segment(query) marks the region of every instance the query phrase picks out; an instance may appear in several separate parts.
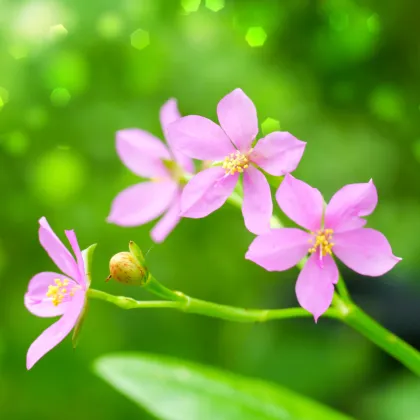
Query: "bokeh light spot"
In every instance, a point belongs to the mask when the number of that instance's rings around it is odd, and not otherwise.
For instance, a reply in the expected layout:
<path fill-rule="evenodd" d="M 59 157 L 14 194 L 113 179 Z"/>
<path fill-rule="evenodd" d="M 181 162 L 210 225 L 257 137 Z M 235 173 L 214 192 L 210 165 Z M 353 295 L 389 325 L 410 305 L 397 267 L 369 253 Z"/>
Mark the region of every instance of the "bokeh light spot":
<path fill-rule="evenodd" d="M 342 31 L 348 27 L 349 25 L 349 14 L 338 11 L 335 11 L 330 14 L 329 19 L 330 26 L 335 30 L 338 31 Z"/>
<path fill-rule="evenodd" d="M 0 86 L 0 100 L 2 101 L 3 105 L 7 103 L 9 100 L 9 92 L 4 88 Z"/>
<path fill-rule="evenodd" d="M 372 10 L 368 9 L 366 6 L 352 0 L 324 0 L 320 6 L 322 11 L 329 23 L 329 28 L 321 27 L 317 28 L 317 33 L 313 38 L 313 53 L 317 61 L 323 65 L 332 68 L 343 68 L 346 64 L 356 62 L 371 57 L 375 50 L 378 40 L 378 36 L 369 29 L 374 27 L 376 18 L 373 14 Z"/>
<path fill-rule="evenodd" d="M 264 135 L 270 134 L 271 133 L 275 131 L 279 131 L 280 129 L 280 122 L 277 120 L 269 117 L 265 119 L 261 125 L 262 131 Z"/>
<path fill-rule="evenodd" d="M 64 88 L 73 93 L 80 93 L 85 89 L 88 83 L 88 79 L 89 67 L 83 55 L 75 51 L 67 51 L 63 50 L 53 55 L 50 61 L 46 62 L 46 69 L 43 74 L 49 89 L 54 89 L 57 87 Z"/>
<path fill-rule="evenodd" d="M 214 12 L 217 12 L 221 10 L 225 7 L 225 0 L 206 0 L 205 6 L 210 10 Z"/>
<path fill-rule="evenodd" d="M 387 85 L 383 85 L 376 88 L 369 97 L 369 106 L 372 113 L 382 120 L 388 122 L 395 122 L 401 120 L 404 115 L 404 100 L 400 92 L 395 87 Z"/>
<path fill-rule="evenodd" d="M 51 103 L 55 106 L 60 107 L 62 107 L 66 106 L 69 102 L 71 98 L 71 94 L 70 93 L 67 89 L 63 88 L 57 88 L 52 91 L 52 92 L 50 96 Z"/>
<path fill-rule="evenodd" d="M 374 13 L 367 19 L 367 25 L 369 32 L 376 34 L 380 32 L 381 28 L 381 24 L 380 19 L 378 14 Z"/>
<path fill-rule="evenodd" d="M 69 13 L 67 8 L 55 1 L 45 0 L 28 0 L 30 1 L 21 2 L 22 4 L 12 25 L 14 36 L 28 44 L 34 45 L 41 44 L 49 39 L 53 38 L 51 30 L 63 33 L 63 29 L 67 32 L 62 23 L 69 19 Z"/>
<path fill-rule="evenodd" d="M 55 150 L 44 155 L 36 164 L 32 175 L 36 195 L 42 200 L 50 204 L 61 204 L 67 201 L 79 191 L 84 184 L 85 174 L 84 166 L 78 157 L 69 151 Z"/>
<path fill-rule="evenodd" d="M 59 40 L 66 37 L 68 33 L 68 30 L 61 24 L 57 24 L 59 25 L 54 25 L 50 27 L 50 35 L 51 39 L 55 40 Z"/>
<path fill-rule="evenodd" d="M 352 84 L 346 81 L 338 81 L 332 85 L 331 90 L 333 96 L 335 100 L 342 103 L 346 103 L 351 101 L 354 97 L 355 92 L 353 87 Z"/>
<path fill-rule="evenodd" d="M 110 39 L 118 37 L 121 33 L 123 28 L 123 22 L 119 15 L 115 13 L 111 12 L 106 12 L 99 17 L 96 27 L 99 34 L 104 38 Z"/>
<path fill-rule="evenodd" d="M 126 15 L 128 19 L 134 22 L 149 20 L 159 16 L 159 12 L 163 4 L 164 3 L 156 0 L 125 0 L 121 2 L 123 9 L 124 14 Z"/>
<path fill-rule="evenodd" d="M 413 142 L 412 148 L 414 156 L 419 164 L 420 162 L 420 137 Z"/>
<path fill-rule="evenodd" d="M 131 34 L 131 45 L 135 48 L 139 50 L 141 50 L 145 48 L 150 44 L 150 40 L 149 33 L 146 31 L 142 29 L 137 29 L 136 31 Z"/>
<path fill-rule="evenodd" d="M 4 268 L 6 264 L 6 253 L 4 248 L 2 245 L 1 240 L 0 243 L 0 275 L 1 275 Z M 0 351 L 0 356 L 1 354 L 1 349 Z"/>
<path fill-rule="evenodd" d="M 181 5 L 184 10 L 186 13 L 190 13 L 198 11 L 199 8 L 201 3 L 201 0 L 181 0 Z"/>
<path fill-rule="evenodd" d="M 26 111 L 25 116 L 25 121 L 28 126 L 32 129 L 40 129 L 44 127 L 47 123 L 48 119 L 48 114 L 45 108 L 41 107 L 33 106 L 35 107 L 32 107 Z"/>
<path fill-rule="evenodd" d="M 263 46 L 267 38 L 267 34 L 266 33 L 262 27 L 250 27 L 247 32 L 245 38 L 247 43 L 252 47 L 259 47 Z"/>
<path fill-rule="evenodd" d="M 29 139 L 21 131 L 15 131 L 5 135 L 1 143 L 5 152 L 13 156 L 20 156 L 25 154 L 28 149 L 29 145 Z"/>
<path fill-rule="evenodd" d="M 28 53 L 28 47 L 20 43 L 11 44 L 8 48 L 9 53 L 15 60 L 19 60 L 24 58 L 27 57 Z"/>
<path fill-rule="evenodd" d="M 0 88 L 0 112 L 6 103 L 7 103 L 9 95 L 8 94 L 7 90 L 1 87 Z"/>

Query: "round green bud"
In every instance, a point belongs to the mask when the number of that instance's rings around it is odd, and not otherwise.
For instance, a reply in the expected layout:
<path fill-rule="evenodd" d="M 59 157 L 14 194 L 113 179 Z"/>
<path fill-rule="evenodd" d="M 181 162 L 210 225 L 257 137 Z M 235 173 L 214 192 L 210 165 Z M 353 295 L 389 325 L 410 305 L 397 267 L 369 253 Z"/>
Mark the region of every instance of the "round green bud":
<path fill-rule="evenodd" d="M 110 269 L 110 275 L 108 278 L 108 280 L 112 278 L 118 282 L 128 285 L 134 285 L 141 286 L 145 284 L 147 280 L 148 276 L 148 272 L 146 267 L 142 265 L 138 259 L 130 252 L 120 252 L 111 258 L 109 267 Z"/>

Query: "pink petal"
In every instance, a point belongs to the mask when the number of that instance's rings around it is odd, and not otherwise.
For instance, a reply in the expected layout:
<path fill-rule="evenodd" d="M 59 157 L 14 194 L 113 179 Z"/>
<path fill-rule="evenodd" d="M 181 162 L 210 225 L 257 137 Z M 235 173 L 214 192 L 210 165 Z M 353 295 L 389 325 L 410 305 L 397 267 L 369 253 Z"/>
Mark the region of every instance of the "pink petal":
<path fill-rule="evenodd" d="M 169 177 L 169 173 L 161 160 L 172 160 L 171 156 L 163 142 L 148 132 L 138 129 L 126 129 L 117 132 L 116 141 L 116 149 L 119 156 L 123 163 L 134 173 L 142 177 L 151 178 L 162 178 Z"/>
<path fill-rule="evenodd" d="M 193 115 L 181 118 L 170 125 L 167 131 L 167 138 L 169 143 L 173 148 L 178 150 L 191 158 L 202 160 L 222 160 L 229 154 L 236 151 L 234 147 L 222 129 L 216 124 L 207 118 Z"/>
<path fill-rule="evenodd" d="M 245 170 L 243 177 L 243 182 L 244 198 L 242 207 L 242 211 L 247 229 L 254 234 L 261 234 L 268 231 L 270 228 L 270 221 L 273 211 L 273 207 L 270 187 L 266 178 L 259 170 L 251 166 Z"/>
<path fill-rule="evenodd" d="M 258 122 L 256 109 L 253 103 L 245 93 L 240 89 L 236 89 L 224 97 L 219 103 L 217 109 L 218 118 L 221 126 L 225 132 L 238 149 L 244 153 L 248 152 L 250 149 L 253 141 L 258 133 Z"/>
<path fill-rule="evenodd" d="M 385 236 L 380 232 L 376 230 L 368 228 L 363 228 L 335 234 L 334 233 L 333 240 L 335 244 L 332 249 L 339 259 L 350 268 L 360 274 L 367 276 L 381 276 L 393 268 L 401 259 L 393 255 L 391 247 Z"/>
<path fill-rule="evenodd" d="M 238 180 L 239 174 L 229 175 L 225 176 L 225 170 L 220 167 L 213 167 L 200 172 L 194 176 L 184 188 L 181 199 L 182 217 L 199 218 L 205 217 L 222 206 L 233 191 Z"/>
<path fill-rule="evenodd" d="M 178 109 L 177 100 L 173 98 L 171 98 L 164 103 L 160 110 L 160 120 L 163 131 L 165 132 L 170 124 L 177 120 L 181 118 L 181 115 Z"/>
<path fill-rule="evenodd" d="M 70 332 L 76 323 L 80 314 L 81 314 L 85 301 L 85 293 L 82 291 L 78 291 L 75 295 L 67 307 L 65 312 L 59 320 L 44 331 L 31 345 L 27 354 L 27 370 L 31 369 L 36 362 L 48 352 L 62 341 Z"/>
<path fill-rule="evenodd" d="M 166 181 L 146 182 L 134 185 L 122 191 L 113 201 L 111 211 L 108 217 L 108 222 L 123 226 L 136 226 L 144 224 L 158 217 L 168 208 L 178 190 L 178 186 L 174 181 Z"/>
<path fill-rule="evenodd" d="M 194 164 L 191 158 L 188 157 L 182 153 L 178 150 L 173 148 L 166 134 L 167 129 L 169 125 L 181 117 L 178 108 L 176 99 L 170 99 L 160 108 L 160 119 L 163 131 L 168 142 L 168 144 L 175 159 L 184 170 L 189 173 L 194 173 Z"/>
<path fill-rule="evenodd" d="M 282 176 L 295 170 L 301 159 L 305 149 L 306 143 L 299 140 L 287 132 L 274 132 L 259 140 L 250 156 L 251 160 L 271 175 L 278 176 Z"/>
<path fill-rule="evenodd" d="M 86 285 L 86 278 L 84 262 L 80 248 L 74 230 L 66 230 L 65 233 L 69 241 L 73 251 L 76 257 L 77 264 L 78 266 L 79 276 L 75 279 L 81 286 L 85 287 Z"/>
<path fill-rule="evenodd" d="M 78 278 L 78 269 L 77 264 L 74 258 L 53 231 L 44 216 L 39 221 L 40 226 L 39 231 L 39 241 L 50 257 L 61 271 L 72 278 Z"/>
<path fill-rule="evenodd" d="M 63 275 L 58 273 L 48 272 L 43 272 L 38 274 L 37 274 L 30 280 L 27 293 L 25 294 L 24 301 L 26 308 L 35 315 L 41 317 L 52 317 L 62 315 L 67 309 L 69 302 L 64 301 L 57 306 L 53 305 L 51 298 L 47 297 L 46 294 L 48 290 L 48 286 L 55 286 L 54 280 L 58 279 L 62 281 L 66 279 L 69 280 L 69 284 L 68 289 L 70 289 L 77 286 L 77 283 Z"/>
<path fill-rule="evenodd" d="M 372 181 L 367 183 L 363 183 L 346 185 L 334 194 L 326 208 L 325 221 L 325 226 L 337 232 L 342 232 L 363 227 L 367 222 L 360 217 L 366 216 L 372 213 L 377 205 L 378 197 L 376 188 Z"/>
<path fill-rule="evenodd" d="M 309 240 L 311 236 L 307 232 L 294 228 L 284 228 L 280 229 L 273 229 L 269 232 L 256 237 L 250 246 L 246 254 L 245 258 L 254 262 L 261 266 L 268 271 L 283 271 L 295 266 L 298 262 L 304 258 L 308 251 L 309 247 Z"/>
<path fill-rule="evenodd" d="M 287 173 L 276 194 L 276 198 L 279 205 L 283 212 L 292 220 L 297 224 L 309 230 L 314 231 L 321 228 L 321 224 L 323 209 L 323 198 L 320 192 L 306 183 L 295 178 Z"/>
<path fill-rule="evenodd" d="M 328 309 L 332 301 L 334 290 L 334 284 L 337 283 L 339 274 L 337 267 L 332 257 L 328 255 L 323 258 L 324 265 L 322 269 L 317 262 L 317 255 L 313 253 L 307 261 L 304 267 L 300 273 L 296 285 L 296 293 L 299 304 L 309 312 L 313 314 L 315 321 Z"/>
<path fill-rule="evenodd" d="M 167 211 L 154 227 L 151 232 L 151 236 L 154 242 L 159 243 L 163 242 L 176 226 L 179 222 L 181 218 L 181 197 L 179 192 L 175 198 L 171 205 Z"/>

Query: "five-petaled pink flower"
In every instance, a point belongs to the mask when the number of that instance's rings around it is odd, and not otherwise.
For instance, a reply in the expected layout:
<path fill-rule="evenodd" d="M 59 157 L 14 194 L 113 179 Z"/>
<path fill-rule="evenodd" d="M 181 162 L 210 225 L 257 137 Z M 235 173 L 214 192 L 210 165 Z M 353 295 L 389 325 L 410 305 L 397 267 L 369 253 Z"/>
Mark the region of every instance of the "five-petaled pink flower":
<path fill-rule="evenodd" d="M 268 230 L 273 208 L 270 187 L 264 175 L 256 167 L 261 168 L 271 175 L 280 176 L 293 171 L 297 166 L 302 156 L 306 143 L 298 140 L 288 132 L 274 132 L 259 140 L 253 148 L 253 144 L 258 132 L 257 112 L 254 105 L 241 89 L 236 89 L 221 100 L 218 105 L 217 110 L 220 126 L 208 119 L 200 116 L 192 115 L 181 118 L 169 126 L 167 134 L 175 148 L 191 158 L 207 161 L 220 162 L 221 165 L 208 168 L 194 176 L 184 188 L 181 200 L 182 216 L 192 218 L 202 218 L 221 207 L 233 191 L 239 179 L 239 175 L 243 172 L 243 191 L 244 197 L 242 209 L 246 227 L 253 233 L 261 233 Z"/>
<path fill-rule="evenodd" d="M 25 305 L 30 312 L 40 317 L 51 317 L 62 316 L 59 320 L 49 327 L 31 344 L 27 354 L 27 369 L 31 369 L 36 362 L 65 338 L 76 324 L 83 311 L 85 303 L 87 290 L 89 286 L 85 271 L 83 258 L 74 230 L 65 231 L 76 259 L 70 253 L 53 231 L 44 217 L 40 219 L 39 238 L 41 244 L 55 264 L 64 274 L 49 272 L 43 272 L 36 275 L 30 280 L 24 299 Z"/>
<path fill-rule="evenodd" d="M 287 216 L 306 231 L 296 228 L 273 229 L 269 232 L 254 239 L 245 257 L 269 271 L 282 271 L 293 267 L 309 253 L 310 256 L 298 277 L 296 285 L 296 295 L 301 306 L 313 314 L 316 321 L 328 308 L 332 302 L 334 287 L 338 280 L 338 269 L 332 255 L 333 253 L 346 265 L 358 273 L 367 276 L 380 276 L 392 269 L 401 259 L 393 255 L 391 247 L 384 235 L 378 231 L 370 228 L 363 228 L 367 221 L 363 217 L 372 214 L 377 204 L 377 192 L 373 182 L 346 185 L 334 195 L 324 211 L 324 201 L 320 192 L 316 189 L 288 174 L 277 191 L 276 198 L 280 207 Z"/>
<path fill-rule="evenodd" d="M 163 142 L 148 132 L 138 129 L 127 129 L 117 132 L 116 145 L 117 152 L 123 163 L 135 174 L 145 178 L 150 178 L 150 182 L 143 182 L 132 186 L 124 190 L 114 199 L 108 221 L 121 226 L 138 226 L 151 221 L 164 214 L 164 215 L 151 231 L 152 239 L 156 242 L 162 242 L 180 221 L 180 200 L 182 189 L 181 183 L 184 171 L 188 173 L 194 173 L 194 165 L 192 160 L 173 148 L 168 140 L 168 149 Z M 162 107 L 160 111 L 160 119 L 164 135 L 168 139 L 167 130 L 169 124 L 180 118 L 176 100 L 171 98 Z"/>

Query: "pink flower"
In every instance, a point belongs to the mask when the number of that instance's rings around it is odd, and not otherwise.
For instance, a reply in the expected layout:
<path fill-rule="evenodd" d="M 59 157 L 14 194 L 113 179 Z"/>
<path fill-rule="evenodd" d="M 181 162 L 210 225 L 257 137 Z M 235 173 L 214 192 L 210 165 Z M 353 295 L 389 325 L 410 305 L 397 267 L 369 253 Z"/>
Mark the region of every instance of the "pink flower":
<path fill-rule="evenodd" d="M 282 271 L 293 267 L 309 253 L 310 256 L 298 277 L 296 288 L 297 298 L 301 306 L 313 314 L 316 321 L 329 307 L 333 298 L 334 286 L 338 280 L 338 270 L 333 258 L 333 253 L 346 265 L 358 273 L 367 276 L 380 276 L 392 269 L 401 259 L 393 255 L 391 247 L 383 234 L 371 228 L 363 228 L 367 221 L 363 217 L 372 214 L 377 204 L 377 192 L 373 182 L 347 185 L 335 193 L 324 211 L 324 201 L 320 192 L 316 189 L 288 174 L 277 191 L 276 198 L 281 209 L 291 220 L 308 231 L 295 228 L 273 229 L 269 232 L 256 238 L 249 247 L 246 258 L 258 264 L 269 271 Z"/>
<path fill-rule="evenodd" d="M 297 166 L 302 156 L 306 143 L 298 140 L 287 132 L 274 132 L 259 140 L 255 147 L 251 146 L 258 133 L 258 123 L 256 110 L 254 105 L 241 89 L 236 89 L 221 100 L 218 105 L 217 110 L 220 126 L 208 119 L 194 115 L 184 117 L 171 124 L 168 130 L 168 137 L 177 149 L 189 157 L 201 160 L 220 161 L 220 165 L 204 170 L 193 177 L 184 189 L 181 200 L 182 216 L 192 218 L 202 218 L 221 207 L 233 191 L 242 172 L 243 176 L 243 187 L 244 199 L 242 209 L 246 227 L 253 233 L 261 233 L 269 229 L 272 212 L 272 203 L 270 187 L 264 175 L 257 168 L 258 166 L 270 174 L 280 176 L 293 171 Z"/>
<path fill-rule="evenodd" d="M 136 226 L 145 224 L 164 214 L 164 215 L 151 231 L 152 239 L 156 242 L 162 242 L 180 221 L 180 200 L 182 188 L 181 183 L 183 172 L 194 173 L 194 168 L 192 160 L 171 147 L 171 143 L 168 148 L 157 138 L 148 132 L 138 129 L 128 129 L 117 132 L 116 145 L 117 153 L 124 164 L 133 172 L 141 177 L 149 178 L 149 182 L 143 182 L 132 186 L 124 190 L 114 199 L 107 221 L 122 226 Z M 174 121 L 180 118 L 176 100 L 170 99 L 162 107 L 160 111 L 160 118 L 163 131 L 166 137 L 168 125 Z"/>
<path fill-rule="evenodd" d="M 30 281 L 24 299 L 25 305 L 30 312 L 40 317 L 49 317 L 62 316 L 59 320 L 49 327 L 31 344 L 27 354 L 27 369 L 31 369 L 36 362 L 65 338 L 76 324 L 83 311 L 86 293 L 89 286 L 85 272 L 83 259 L 74 230 L 65 231 L 76 258 L 74 258 L 53 231 L 44 217 L 40 219 L 39 239 L 41 244 L 55 264 L 65 274 L 50 272 L 42 272 L 34 276 Z"/>

